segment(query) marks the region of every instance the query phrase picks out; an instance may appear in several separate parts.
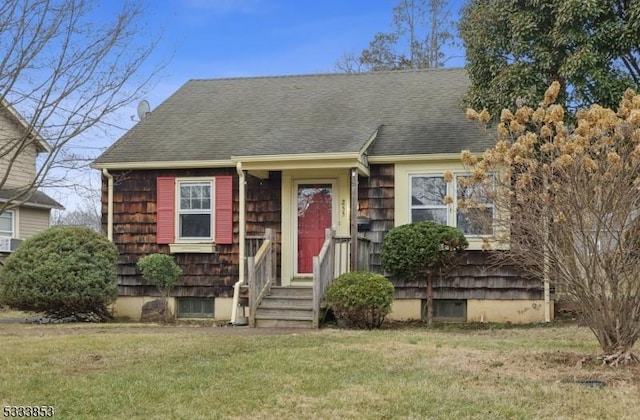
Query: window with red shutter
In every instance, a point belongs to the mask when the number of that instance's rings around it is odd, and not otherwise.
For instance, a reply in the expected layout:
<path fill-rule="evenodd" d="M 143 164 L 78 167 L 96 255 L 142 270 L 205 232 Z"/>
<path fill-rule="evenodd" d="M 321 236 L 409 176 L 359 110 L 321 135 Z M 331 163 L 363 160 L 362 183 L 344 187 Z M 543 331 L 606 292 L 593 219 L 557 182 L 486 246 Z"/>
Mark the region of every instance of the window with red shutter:
<path fill-rule="evenodd" d="M 212 239 L 217 244 L 233 244 L 233 176 L 220 176 L 213 179 L 193 178 L 157 177 L 157 244 L 171 244 L 183 242 L 192 243 L 211 243 Z"/>

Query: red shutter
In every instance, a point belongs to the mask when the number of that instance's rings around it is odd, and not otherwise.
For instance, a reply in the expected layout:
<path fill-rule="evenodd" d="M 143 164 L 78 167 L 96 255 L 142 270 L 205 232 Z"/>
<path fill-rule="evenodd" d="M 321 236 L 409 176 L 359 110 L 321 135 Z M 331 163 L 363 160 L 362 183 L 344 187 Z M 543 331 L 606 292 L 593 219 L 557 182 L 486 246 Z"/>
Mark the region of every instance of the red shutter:
<path fill-rule="evenodd" d="M 215 242 L 218 244 L 229 244 L 233 243 L 233 187 L 232 176 L 219 176 L 215 178 Z"/>
<path fill-rule="evenodd" d="M 174 242 L 175 224 L 175 177 L 157 177 L 157 201 L 156 205 L 157 215 L 157 244 L 169 244 Z"/>

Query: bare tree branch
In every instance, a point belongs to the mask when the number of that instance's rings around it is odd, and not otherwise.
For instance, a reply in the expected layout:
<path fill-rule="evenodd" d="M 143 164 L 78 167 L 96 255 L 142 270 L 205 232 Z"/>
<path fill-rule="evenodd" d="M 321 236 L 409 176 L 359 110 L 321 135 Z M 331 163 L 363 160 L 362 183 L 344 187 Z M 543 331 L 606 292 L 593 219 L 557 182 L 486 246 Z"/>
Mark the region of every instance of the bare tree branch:
<path fill-rule="evenodd" d="M 141 67 L 148 59 L 159 40 L 157 36 L 150 41 L 144 35 L 143 14 L 145 10 L 141 1 L 129 0 L 121 2 L 117 14 L 110 17 L 102 9 L 106 6 L 98 0 L 6 0 L 0 6 L 0 98 L 4 100 L 2 114 L 17 126 L 24 125 L 19 131 L 0 126 L 0 189 L 11 189 L 21 192 L 0 207 L 0 212 L 25 202 L 35 190 L 47 184 L 46 179 L 54 168 L 76 168 L 85 161 L 67 150 L 73 141 L 82 138 L 106 122 L 106 118 L 139 96 L 159 70 L 159 66 L 140 77 Z M 37 169 L 33 154 L 46 147 L 49 153 L 41 155 Z"/>
<path fill-rule="evenodd" d="M 640 178 L 640 96 L 631 90 L 627 91 L 617 111 L 595 105 L 588 109 L 577 111 L 575 124 L 565 124 L 565 109 L 554 103 L 561 89 L 557 81 L 546 92 L 544 102 L 535 110 L 525 106 L 514 112 L 503 110 L 498 127 L 498 140 L 495 147 L 486 151 L 480 160 L 465 151 L 462 158 L 472 171 L 471 183 L 480 187 L 492 200 L 499 217 L 492 221 L 493 245 L 509 251 L 493 253 L 500 259 L 514 263 L 541 279 L 548 278 L 556 288 L 556 292 L 577 304 L 586 323 L 597 338 L 604 353 L 603 361 L 614 364 L 640 360 L 631 350 L 640 336 Z M 487 124 L 490 115 L 469 110 L 468 115 Z M 458 206 L 473 207 L 473 203 L 463 203 Z"/>
<path fill-rule="evenodd" d="M 345 54 L 335 65 L 336 71 L 352 72 L 356 71 L 377 71 L 407 69 L 441 68 L 449 60 L 444 50 L 447 45 L 455 45 L 455 29 L 447 2 L 440 0 L 399 0 L 393 9 L 392 32 L 378 32 L 358 57 L 351 54 Z"/>

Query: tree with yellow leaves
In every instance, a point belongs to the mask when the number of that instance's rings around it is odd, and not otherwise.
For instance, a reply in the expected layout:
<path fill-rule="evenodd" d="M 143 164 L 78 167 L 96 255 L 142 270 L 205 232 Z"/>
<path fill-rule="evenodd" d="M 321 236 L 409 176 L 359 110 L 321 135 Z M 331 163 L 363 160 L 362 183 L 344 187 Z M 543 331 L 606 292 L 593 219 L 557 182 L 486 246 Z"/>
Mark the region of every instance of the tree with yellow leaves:
<path fill-rule="evenodd" d="M 465 151 L 461 157 L 473 174 L 467 182 L 474 184 L 492 199 L 498 216 L 493 219 L 495 235 L 491 245 L 510 250 L 494 254 L 501 258 L 505 258 L 542 279 L 547 279 L 560 291 L 577 304 L 585 322 L 596 336 L 604 353 L 602 360 L 611 365 L 640 361 L 632 349 L 640 334 L 640 96 L 632 90 L 626 90 L 617 112 L 597 105 L 578 111 L 571 123 L 566 122 L 564 108 L 554 103 L 561 87 L 556 81 L 549 88 L 537 109 L 524 106 L 514 112 L 503 110 L 497 125 L 497 143 L 479 158 Z M 467 117 L 486 125 L 490 119 L 489 113 L 467 110 Z"/>

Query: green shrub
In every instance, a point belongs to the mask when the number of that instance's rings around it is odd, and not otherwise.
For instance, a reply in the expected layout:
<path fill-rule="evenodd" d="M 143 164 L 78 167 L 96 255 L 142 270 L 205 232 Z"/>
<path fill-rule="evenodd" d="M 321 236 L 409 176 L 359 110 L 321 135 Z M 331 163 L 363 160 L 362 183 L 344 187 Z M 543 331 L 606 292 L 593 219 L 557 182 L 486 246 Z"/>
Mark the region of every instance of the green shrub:
<path fill-rule="evenodd" d="M 430 271 L 454 265 L 467 247 L 468 243 L 463 233 L 458 229 L 428 221 L 396 226 L 386 234 L 381 250 L 381 261 L 385 270 L 401 278 L 413 280 L 424 277 Z"/>
<path fill-rule="evenodd" d="M 332 310 L 340 326 L 351 328 L 363 328 L 370 329 L 379 327 L 390 310 L 393 299 L 394 289 L 392 283 L 382 275 L 366 272 L 353 272 L 343 274 L 336 279 L 329 288 L 325 296 L 326 303 Z"/>
<path fill-rule="evenodd" d="M 157 287 L 163 298 L 165 307 L 164 311 L 165 317 L 165 321 L 169 321 L 172 317 L 171 313 L 169 310 L 167 300 L 171 290 L 174 286 L 182 273 L 181 269 L 176 263 L 173 257 L 169 255 L 156 253 L 148 255 L 142 258 L 137 262 L 137 266 L 145 280 Z"/>
<path fill-rule="evenodd" d="M 27 240 L 13 253 L 7 259 L 0 275 L 0 301 L 15 309 L 39 312 L 58 317 L 72 317 L 78 314 L 94 313 L 104 319 L 109 316 L 107 306 L 117 298 L 116 268 L 118 249 L 106 237 L 90 229 L 73 227 L 53 227 Z"/>
<path fill-rule="evenodd" d="M 182 273 L 181 269 L 176 263 L 172 256 L 165 254 L 151 254 L 140 259 L 137 263 L 137 265 L 144 279 L 157 287 L 164 296 L 168 296 L 170 289 L 175 285 L 177 280 Z"/>
<path fill-rule="evenodd" d="M 433 315 L 433 297 L 432 274 L 437 271 L 442 274 L 455 265 L 466 249 L 468 244 L 463 232 L 453 227 L 442 225 L 429 221 L 424 221 L 395 227 L 385 236 L 381 250 L 381 261 L 384 269 L 396 277 L 404 279 L 415 280 L 422 277 L 426 279 L 427 315 L 427 323 L 431 326 Z"/>

